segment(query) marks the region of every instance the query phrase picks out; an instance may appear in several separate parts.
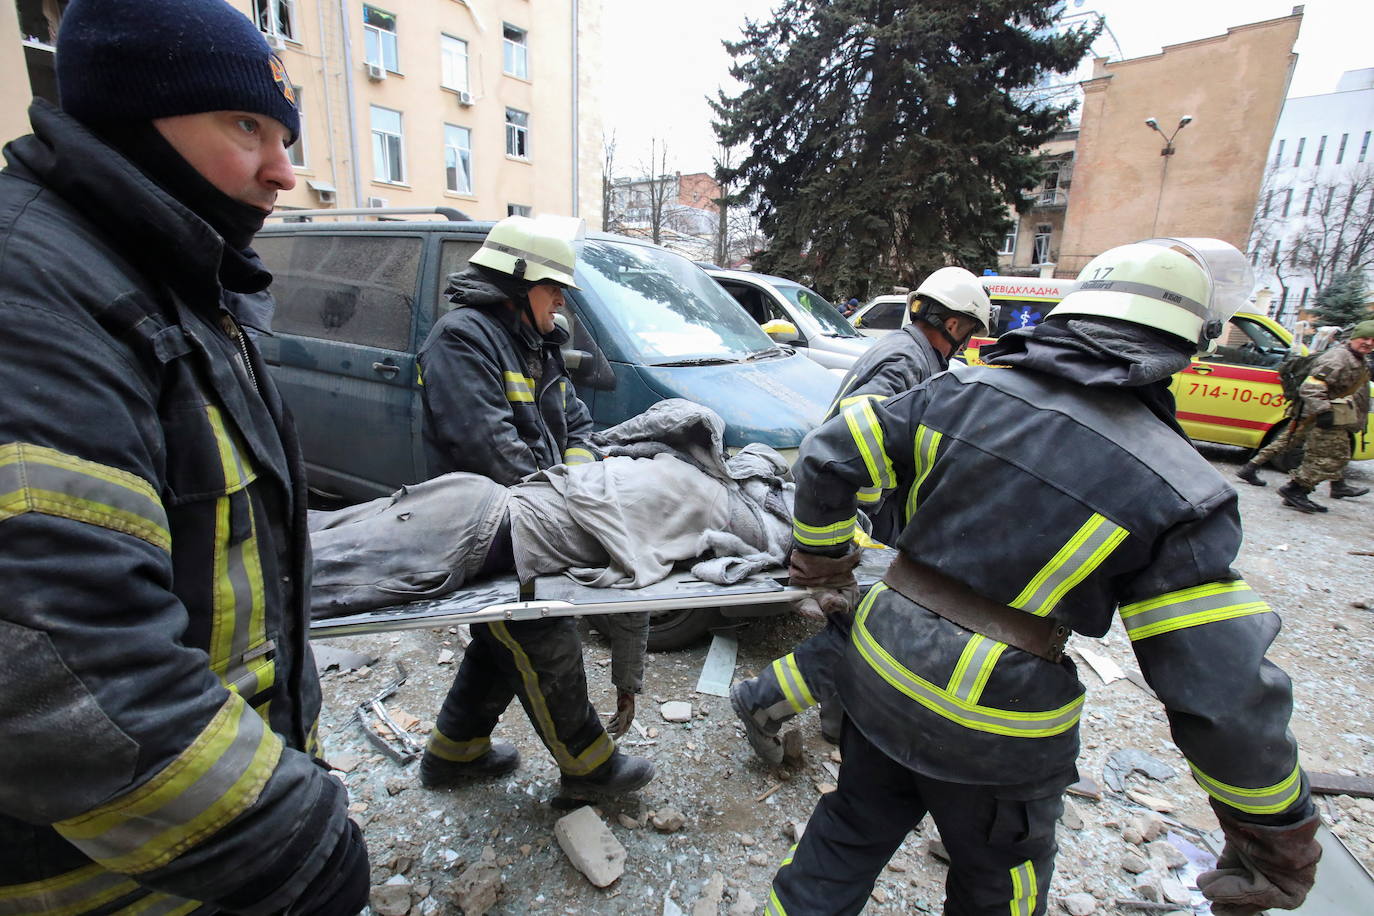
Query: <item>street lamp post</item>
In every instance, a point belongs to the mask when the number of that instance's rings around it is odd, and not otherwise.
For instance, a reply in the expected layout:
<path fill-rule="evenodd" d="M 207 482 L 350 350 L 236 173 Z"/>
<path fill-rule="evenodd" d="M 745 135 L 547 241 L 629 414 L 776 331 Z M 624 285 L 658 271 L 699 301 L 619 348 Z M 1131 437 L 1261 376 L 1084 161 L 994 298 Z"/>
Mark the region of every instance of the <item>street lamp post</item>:
<path fill-rule="evenodd" d="M 1165 144 L 1160 152 L 1160 156 L 1164 157 L 1162 166 L 1155 213 L 1151 233 L 1152 238 L 1156 233 L 1158 220 L 1162 199 L 1162 194 L 1167 176 L 1168 163 L 1176 151 L 1173 141 L 1180 131 L 1192 121 L 1192 116 L 1186 114 L 1180 118 L 1177 126 L 1171 134 L 1165 134 L 1154 117 L 1150 117 L 1145 120 L 1145 125 L 1165 138 Z"/>

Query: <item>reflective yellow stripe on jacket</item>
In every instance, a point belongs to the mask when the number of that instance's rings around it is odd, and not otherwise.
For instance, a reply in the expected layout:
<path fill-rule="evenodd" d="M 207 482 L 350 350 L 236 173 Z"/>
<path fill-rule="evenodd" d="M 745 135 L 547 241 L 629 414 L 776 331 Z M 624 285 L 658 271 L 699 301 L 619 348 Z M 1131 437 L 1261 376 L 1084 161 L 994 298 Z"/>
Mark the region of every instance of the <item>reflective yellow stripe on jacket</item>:
<path fill-rule="evenodd" d="M 856 528 L 857 516 L 851 516 L 850 518 L 824 526 L 812 526 L 793 518 L 793 536 L 798 543 L 810 546 L 831 546 L 845 543 L 852 539 Z"/>
<path fill-rule="evenodd" d="M 117 911 L 121 914 L 138 914 L 142 916 L 178 916 L 200 909 L 203 903 L 147 890 L 128 877 L 108 870 L 97 864 L 90 864 L 58 876 L 25 884 L 0 887 L 0 916 L 77 916 L 100 908 L 143 889 L 145 895 Z"/>
<path fill-rule="evenodd" d="M 87 813 L 52 825 L 62 836 L 88 856 L 110 870 L 135 875 L 162 867 L 205 837 L 224 826 L 254 804 L 274 770 L 282 752 L 282 742 L 238 696 L 231 694 L 190 746 L 145 784 Z"/>
<path fill-rule="evenodd" d="M 13 442 L 0 446 L 0 522 L 27 513 L 38 513 L 95 525 L 131 535 L 167 552 L 171 550 L 171 536 L 166 513 L 159 496 L 150 483 L 132 473 L 33 444 Z"/>
<path fill-rule="evenodd" d="M 1203 773 L 1192 761 L 1188 761 L 1197 783 L 1212 797 L 1238 810 L 1257 815 L 1282 813 L 1287 810 L 1300 795 L 1302 788 L 1301 773 L 1297 763 L 1286 778 L 1278 783 L 1267 787 L 1247 788 L 1228 785 Z"/>
<path fill-rule="evenodd" d="M 206 408 L 208 421 L 216 441 L 226 492 L 216 502 L 212 591 L 213 612 L 209 646 L 210 668 L 228 688 L 250 699 L 273 685 L 275 664 L 266 657 L 274 647 L 267 642 L 265 622 L 266 604 L 262 565 L 256 526 L 246 488 L 257 478 L 243 450 L 226 426 L 218 408 L 210 404 Z M 236 503 L 240 512 L 246 512 L 249 523 L 248 537 L 235 542 L 232 529 Z"/>
<path fill-rule="evenodd" d="M 1063 598 L 1065 594 L 1097 568 L 1128 535 L 1126 530 L 1110 522 L 1100 514 L 1094 513 L 1056 554 L 1009 604 L 1039 616 L 1049 615 Z"/>
<path fill-rule="evenodd" d="M 1010 901 L 1010 916 L 1032 916 L 1037 902 L 1038 892 L 1037 878 L 1032 861 L 1028 860 L 1010 871 L 1012 890 L 1012 897 Z"/>
<path fill-rule="evenodd" d="M 582 447 L 572 447 L 565 450 L 563 456 L 563 460 L 564 464 L 571 466 L 595 462 L 595 455 L 589 450 Z"/>
<path fill-rule="evenodd" d="M 505 394 L 508 401 L 512 403 L 523 402 L 532 403 L 535 399 L 534 393 L 535 389 L 533 379 L 514 371 L 504 371 L 503 375 Z"/>
<path fill-rule="evenodd" d="M 895 473 L 891 462 L 884 449 L 883 431 L 877 420 L 870 400 L 866 399 L 845 409 L 842 414 L 870 475 L 869 487 L 884 491 L 895 488 Z"/>
<path fill-rule="evenodd" d="M 1073 728 L 1079 719 L 1084 699 L 1081 695 L 1058 709 L 1035 712 L 1006 711 L 978 704 L 972 697 L 981 694 L 980 680 L 984 685 L 997 657 L 984 652 L 972 680 L 965 680 L 973 659 L 982 652 L 982 646 L 965 647 L 970 659 L 964 665 L 963 674 L 957 667 L 949 687 L 940 687 L 909 670 L 879 643 L 867 627 L 867 619 L 875 599 L 888 588 L 880 581 L 872 587 L 860 605 L 852 632 L 852 642 L 875 673 L 895 689 L 929 710 L 966 728 L 1011 737 L 1032 738 L 1051 737 Z"/>
<path fill-rule="evenodd" d="M 1161 634 L 1214 622 L 1269 612 L 1270 608 L 1242 579 L 1228 582 L 1215 582 L 1170 593 L 1120 607 L 1120 615 L 1130 639 L 1136 641 Z"/>
<path fill-rule="evenodd" d="M 941 432 L 919 425 L 913 438 L 914 479 L 909 490 L 905 510 L 905 521 L 909 523 L 916 513 L 919 489 L 933 467 L 943 435 Z"/>

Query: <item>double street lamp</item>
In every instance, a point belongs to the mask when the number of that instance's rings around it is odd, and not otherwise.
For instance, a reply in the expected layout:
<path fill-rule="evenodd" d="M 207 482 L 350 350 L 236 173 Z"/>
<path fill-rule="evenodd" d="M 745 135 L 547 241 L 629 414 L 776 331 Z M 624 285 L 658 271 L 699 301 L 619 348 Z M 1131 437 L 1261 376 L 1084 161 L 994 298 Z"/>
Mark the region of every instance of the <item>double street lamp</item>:
<path fill-rule="evenodd" d="M 1145 125 L 1165 139 L 1165 144 L 1160 153 L 1161 157 L 1165 157 L 1162 166 L 1154 220 L 1152 224 L 1151 237 L 1155 236 L 1162 199 L 1162 195 L 1167 173 L 1169 158 L 1177 152 L 1173 142 L 1178 133 L 1194 119 L 1189 115 L 1185 115 L 1180 118 L 1177 126 L 1171 134 L 1165 134 L 1154 117 L 1150 117 L 1145 120 Z"/>

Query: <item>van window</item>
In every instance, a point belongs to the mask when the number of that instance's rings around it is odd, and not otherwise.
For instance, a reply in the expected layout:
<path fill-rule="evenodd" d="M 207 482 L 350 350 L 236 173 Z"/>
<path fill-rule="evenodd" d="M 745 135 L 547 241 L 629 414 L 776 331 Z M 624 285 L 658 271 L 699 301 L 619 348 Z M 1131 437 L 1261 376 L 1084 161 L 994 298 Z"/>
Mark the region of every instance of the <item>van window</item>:
<path fill-rule="evenodd" d="M 578 280 L 587 295 L 604 303 L 604 317 L 621 328 L 640 361 L 652 365 L 691 359 L 742 360 L 765 351 L 781 351 L 729 294 L 697 266 L 681 256 L 656 248 L 597 240 L 587 242 L 579 262 Z"/>
<path fill-rule="evenodd" d="M 253 245 L 274 276 L 271 290 L 277 304 L 272 326 L 274 332 L 401 351 L 409 350 L 412 332 L 412 309 L 419 273 L 421 239 L 411 237 L 305 234 L 297 235 L 259 235 Z"/>
<path fill-rule="evenodd" d="M 466 268 L 471 257 L 481 247 L 481 242 L 477 240 L 462 240 L 448 239 L 443 241 L 441 248 L 439 283 L 438 287 L 439 301 L 436 316 L 452 309 L 453 305 L 445 294 L 450 276 Z"/>
<path fill-rule="evenodd" d="M 1276 367 L 1289 353 L 1288 345 L 1276 334 L 1261 323 L 1236 315 L 1228 321 L 1213 353 L 1201 355 L 1197 358 L 1204 361 L 1270 368 Z"/>
<path fill-rule="evenodd" d="M 881 302 L 872 306 L 862 317 L 862 326 L 867 329 L 888 330 L 900 329 L 903 312 L 907 308 L 905 300 L 888 302 Z"/>

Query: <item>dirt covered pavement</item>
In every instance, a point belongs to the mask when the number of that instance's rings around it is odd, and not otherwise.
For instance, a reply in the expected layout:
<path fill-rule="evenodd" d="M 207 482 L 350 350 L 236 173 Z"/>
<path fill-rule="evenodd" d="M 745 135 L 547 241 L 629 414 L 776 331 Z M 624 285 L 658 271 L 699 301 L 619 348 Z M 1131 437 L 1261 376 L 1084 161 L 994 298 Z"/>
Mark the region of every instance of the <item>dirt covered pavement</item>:
<path fill-rule="evenodd" d="M 754 759 L 725 698 L 694 693 L 708 645 L 650 656 L 636 726 L 620 744 L 656 761 L 658 779 L 628 800 L 596 809 L 608 832 L 625 848 L 624 873 L 606 888 L 596 887 L 572 865 L 555 836 L 558 771 L 515 702 L 494 735 L 519 746 L 523 765 L 511 776 L 457 790 L 431 791 L 418 786 L 415 763 L 401 767 L 369 745 L 352 713 L 394 679 L 399 661 L 410 675 L 385 706 L 423 742 L 463 652 L 459 627 L 335 639 L 323 644 L 377 657 L 367 669 L 325 672 L 321 734 L 326 754 L 346 783 L 371 853 L 374 914 L 444 914 L 468 911 L 498 914 L 751 914 L 761 912 L 773 874 L 822 792 L 833 787 L 839 756 L 822 738 L 814 712 L 800 718 L 802 762 L 777 773 Z M 1102 797 L 1072 796 L 1058 830 L 1061 852 L 1051 889 L 1051 913 L 1168 913 L 1159 902 L 1153 910 L 1119 908 L 1116 899 L 1171 901 L 1183 912 L 1202 898 L 1186 887 L 1197 868 L 1187 857 L 1216 822 L 1169 737 L 1161 708 L 1143 689 L 1128 641 L 1118 624 L 1102 641 L 1074 637 L 1070 650 L 1089 695 L 1083 720 L 1080 773 L 1099 787 Z M 1262 490 L 1237 482 L 1247 538 L 1236 568 L 1282 615 L 1285 627 L 1269 656 L 1294 678 L 1296 702 L 1293 724 L 1307 770 L 1374 778 L 1374 715 L 1370 711 L 1374 639 L 1374 594 L 1374 558 L 1350 553 L 1374 550 L 1374 493 L 1359 500 L 1330 500 L 1324 487 L 1313 496 L 1332 509 L 1324 515 L 1305 515 L 1282 507 L 1275 492 L 1282 476 L 1267 470 Z M 866 913 L 940 913 L 945 866 L 929 822 L 909 837 L 879 881 Z M 740 643 L 735 679 L 752 675 L 809 634 L 807 621 L 787 617 L 756 620 L 733 631 Z M 1374 870 L 1374 801 L 1325 796 L 1317 801 L 1324 818 L 1365 866 Z M 603 714 L 614 709 L 607 642 L 583 628 L 592 701 Z M 1205 454 L 1229 480 L 1240 463 L 1240 451 L 1205 447 Z M 1374 486 L 1374 461 L 1352 464 L 1348 479 L 1354 485 Z M 679 723 L 664 720 L 661 703 L 690 702 L 691 720 Z"/>

